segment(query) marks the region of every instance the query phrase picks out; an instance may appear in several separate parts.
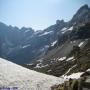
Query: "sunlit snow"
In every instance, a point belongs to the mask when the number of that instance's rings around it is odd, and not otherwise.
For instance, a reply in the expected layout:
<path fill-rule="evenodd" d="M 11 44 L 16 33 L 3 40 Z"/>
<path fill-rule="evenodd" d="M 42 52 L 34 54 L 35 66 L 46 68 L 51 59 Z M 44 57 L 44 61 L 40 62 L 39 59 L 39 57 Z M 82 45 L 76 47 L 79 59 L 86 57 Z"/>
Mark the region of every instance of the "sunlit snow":
<path fill-rule="evenodd" d="M 64 82 L 63 79 L 56 77 L 48 75 L 46 75 L 41 73 L 35 72 L 37 71 L 30 70 L 15 64 L 9 61 L 5 60 L 1 58 L 0 59 L 0 87 L 17 87 L 18 89 L 19 90 L 50 90 L 50 87 L 56 84 L 62 83 Z"/>

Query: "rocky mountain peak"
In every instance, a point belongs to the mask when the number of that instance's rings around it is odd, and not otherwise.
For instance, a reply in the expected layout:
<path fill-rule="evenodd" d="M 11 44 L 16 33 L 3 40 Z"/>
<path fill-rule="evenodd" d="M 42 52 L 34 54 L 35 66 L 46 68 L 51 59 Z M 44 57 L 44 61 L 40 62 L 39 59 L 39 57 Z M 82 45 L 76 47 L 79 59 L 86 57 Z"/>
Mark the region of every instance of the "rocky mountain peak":
<path fill-rule="evenodd" d="M 88 5 L 86 4 L 82 6 L 79 10 L 86 9 L 90 9 Z"/>
<path fill-rule="evenodd" d="M 76 13 L 73 17 L 70 22 L 70 26 L 71 25 L 75 23 L 78 25 L 82 23 L 88 22 L 90 19 L 90 9 L 87 4 L 86 4 L 82 6 Z"/>
<path fill-rule="evenodd" d="M 78 10 L 76 14 L 79 14 L 83 12 L 83 14 L 89 11 L 90 11 L 90 9 L 86 3 L 85 5 L 84 5 Z"/>

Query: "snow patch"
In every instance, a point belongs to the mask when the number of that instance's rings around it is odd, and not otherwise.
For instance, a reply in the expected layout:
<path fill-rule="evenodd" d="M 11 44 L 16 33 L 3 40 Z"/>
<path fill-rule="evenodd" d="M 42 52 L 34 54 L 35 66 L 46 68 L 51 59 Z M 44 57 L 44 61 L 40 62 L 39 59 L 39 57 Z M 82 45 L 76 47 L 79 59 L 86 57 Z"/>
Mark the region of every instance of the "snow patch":
<path fill-rule="evenodd" d="M 87 69 L 87 71 L 90 71 L 90 69 Z"/>
<path fill-rule="evenodd" d="M 42 30 L 39 30 L 34 33 L 36 35 L 42 32 Z"/>
<path fill-rule="evenodd" d="M 33 63 L 29 64 L 26 65 L 33 65 Z"/>
<path fill-rule="evenodd" d="M 51 46 L 54 46 L 57 42 L 57 40 L 52 43 L 51 42 Z"/>
<path fill-rule="evenodd" d="M 80 76 L 85 72 L 77 72 L 79 73 L 74 73 L 68 76 L 65 77 L 69 79 L 71 79 L 69 78 L 76 79 L 80 78 Z"/>
<path fill-rule="evenodd" d="M 49 45 L 46 45 L 43 47 L 48 48 L 49 48 Z"/>
<path fill-rule="evenodd" d="M 61 33 L 64 34 L 67 30 L 67 28 L 65 26 L 62 30 L 61 28 Z"/>
<path fill-rule="evenodd" d="M 80 47 L 85 43 L 83 42 L 85 41 L 81 42 L 78 46 Z"/>
<path fill-rule="evenodd" d="M 61 33 L 63 34 L 68 31 L 72 31 L 73 30 L 73 26 L 72 26 L 69 28 L 63 27 L 65 28 L 61 29 Z"/>
<path fill-rule="evenodd" d="M 75 66 L 76 68 L 76 65 L 75 65 L 70 68 L 69 69 L 64 75 L 68 74 Z"/>
<path fill-rule="evenodd" d="M 62 29 L 61 30 L 62 32 L 67 30 L 67 28 L 65 27 Z"/>
<path fill-rule="evenodd" d="M 75 58 L 73 56 L 69 58 L 65 61 L 69 61 Z"/>
<path fill-rule="evenodd" d="M 49 66 L 48 65 L 47 63 L 46 65 L 42 65 L 41 68 Z"/>
<path fill-rule="evenodd" d="M 58 61 L 62 61 L 66 59 L 66 57 L 60 57 L 62 58 L 58 59 Z"/>
<path fill-rule="evenodd" d="M 48 31 L 50 32 L 45 32 L 42 34 L 38 36 L 42 36 L 53 33 L 53 31 Z"/>
<path fill-rule="evenodd" d="M 25 33 L 29 32 L 31 30 L 25 30 Z"/>
<path fill-rule="evenodd" d="M 37 61 L 41 63 L 43 60 L 43 58 L 38 60 Z"/>
<path fill-rule="evenodd" d="M 69 81 L 70 77 L 72 79 L 79 79 L 80 77 L 84 72 L 77 72 L 79 73 L 74 73 L 70 75 L 66 76 L 68 75 L 62 75 L 61 78 L 64 78 L 65 82 L 68 78 Z"/>
<path fill-rule="evenodd" d="M 70 31 L 72 31 L 73 30 L 73 26 L 68 29 Z"/>
<path fill-rule="evenodd" d="M 32 45 L 29 44 L 24 46 L 21 48 L 26 48 Z"/>
<path fill-rule="evenodd" d="M 51 72 L 53 70 L 49 70 L 46 72 Z"/>
<path fill-rule="evenodd" d="M 49 66 L 47 65 L 49 64 L 43 65 L 42 62 L 38 63 L 34 68 L 41 68 Z"/>
<path fill-rule="evenodd" d="M 37 65 L 33 68 L 41 68 L 41 64 L 43 63 L 40 63 L 36 64 Z"/>
<path fill-rule="evenodd" d="M 69 42 L 71 43 L 76 43 L 75 39 L 74 41 Z"/>

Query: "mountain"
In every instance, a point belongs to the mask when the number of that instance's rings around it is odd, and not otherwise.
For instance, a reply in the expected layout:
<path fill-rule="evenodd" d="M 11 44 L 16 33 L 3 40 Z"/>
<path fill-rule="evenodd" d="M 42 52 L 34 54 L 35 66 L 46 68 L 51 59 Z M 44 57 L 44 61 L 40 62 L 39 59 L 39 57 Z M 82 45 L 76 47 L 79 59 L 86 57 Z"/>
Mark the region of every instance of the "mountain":
<path fill-rule="evenodd" d="M 86 22 L 90 22 L 90 7 L 89 9 L 88 5 L 85 5 L 81 7 L 73 17 L 70 22 L 70 24 L 74 24 L 78 25 L 82 23 L 82 24 Z"/>
<path fill-rule="evenodd" d="M 0 53 L 0 57 L 7 59 L 16 63 L 19 64 L 31 63 L 31 62 L 41 58 L 51 50 L 55 48 L 56 46 L 63 45 L 63 43 L 69 39 L 70 40 L 74 41 L 74 39 L 78 39 L 81 37 L 78 37 L 78 33 L 80 33 L 78 28 L 86 23 L 88 23 L 90 20 L 90 8 L 86 5 L 85 5 L 80 8 L 69 22 L 64 22 L 64 20 L 58 20 L 57 19 L 56 24 L 52 25 L 49 27 L 41 31 L 36 31 L 36 32 L 31 28 L 22 27 L 20 30 L 18 27 L 16 27 L 8 26 L 2 23 L 0 23 Z M 67 53 L 68 55 L 69 51 L 69 49 Z M 63 51 L 65 51 L 64 49 Z M 60 56 L 62 56 L 61 54 Z"/>
<path fill-rule="evenodd" d="M 28 68 L 34 70 L 48 74 L 60 77 L 60 76 L 65 75 L 69 75 L 73 73 L 83 72 L 85 71 L 89 68 L 90 68 L 90 18 L 85 16 L 89 14 L 90 8 L 87 7 L 87 5 L 85 5 L 81 7 L 74 16 L 70 22 L 58 32 L 58 38 L 54 44 L 55 45 L 51 45 L 46 53 L 38 59 L 36 61 L 32 61 L 32 63 L 28 64 L 23 64 L 23 66 Z M 80 20 L 76 18 L 80 15 L 84 17 L 85 21 L 81 19 L 81 22 L 79 22 Z M 83 15 L 82 13 L 84 9 L 84 11 L 87 10 L 88 12 L 88 14 L 86 14 L 86 11 Z M 74 23 L 75 18 L 78 23 L 79 24 L 74 24 L 75 22 Z M 71 21 L 73 21 L 72 24 L 73 25 L 69 24 L 72 22 Z M 89 21 L 87 21 L 87 17 L 88 19 Z M 70 26 L 67 26 L 68 25 Z"/>
<path fill-rule="evenodd" d="M 36 31 L 36 32 L 31 28 L 22 27 L 20 30 L 18 27 L 16 27 L 8 26 L 2 23 L 0 23 L 0 29 L 1 33 L 0 38 L 1 45 L 0 56 L 3 58 L 9 59 L 14 62 L 20 64 L 26 63 L 30 63 L 30 61 L 31 61 L 43 53 L 43 54 L 47 51 L 48 47 L 52 44 L 51 43 L 57 39 L 57 33 L 61 27 L 62 28 L 65 25 L 63 20 L 59 21 L 61 20 L 57 20 L 57 23 L 54 25 L 53 25 L 42 31 Z"/>
<path fill-rule="evenodd" d="M 16 54 L 18 59 L 19 58 L 18 55 L 18 54 L 21 50 L 25 48 L 26 45 L 26 47 L 30 47 L 30 46 L 29 42 L 26 42 L 27 39 L 32 37 L 32 36 L 34 32 L 35 31 L 31 28 L 26 28 L 24 27 L 20 29 L 17 27 L 8 26 L 2 23 L 0 23 L 0 43 L 1 41 L 0 46 L 0 55 L 1 57 L 11 59 L 11 60 L 16 62 L 17 63 L 21 62 L 17 59 L 16 60 L 16 56 L 15 58 Z M 23 60 L 22 61 L 23 63 Z"/>
<path fill-rule="evenodd" d="M 90 88 L 90 9 L 86 4 L 79 9 L 69 22 L 64 22 L 64 20 L 57 20 L 55 24 L 47 28 L 42 31 L 36 31 L 36 32 L 31 28 L 22 27 L 21 30 L 17 27 L 8 26 L 2 23 L 0 23 L 0 58 L 0 69 L 0 88 L 15 88 L 21 90 L 51 90 L 63 90 L 60 88 L 63 88 L 68 85 L 74 90 L 78 90 L 75 88 L 82 88 L 82 86 L 84 90 L 86 90 Z M 64 89 L 67 90 L 72 90 L 72 89 Z M 18 64 L 11 63 L 14 62 Z M 23 66 L 16 65 L 19 64 Z M 2 59 L 2 58 L 4 58 L 6 59 Z M 46 73 L 44 74 L 41 73 Z M 83 87 L 82 85 L 83 82 Z"/>
<path fill-rule="evenodd" d="M 4 89 L 4 90 L 8 88 L 12 89 L 13 90 L 50 90 L 50 88 L 51 86 L 56 84 L 63 83 L 64 80 L 61 78 L 60 78 L 53 76 L 47 75 L 40 73 L 38 73 L 38 72 L 27 69 L 18 65 L 4 59 L 0 58 L 0 89 Z"/>

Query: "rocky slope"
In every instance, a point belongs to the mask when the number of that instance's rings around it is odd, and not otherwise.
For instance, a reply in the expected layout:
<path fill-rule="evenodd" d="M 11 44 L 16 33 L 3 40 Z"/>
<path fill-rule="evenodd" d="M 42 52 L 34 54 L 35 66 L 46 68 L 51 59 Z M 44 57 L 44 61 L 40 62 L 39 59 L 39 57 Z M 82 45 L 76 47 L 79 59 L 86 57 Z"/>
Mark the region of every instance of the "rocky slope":
<path fill-rule="evenodd" d="M 79 72 L 79 71 L 82 72 L 88 69 L 89 67 L 90 69 L 90 56 L 89 58 L 90 54 L 90 22 L 83 22 L 82 20 L 82 23 L 69 28 L 68 27 L 64 27 L 61 31 L 63 34 L 58 37 L 57 43 L 54 44 L 54 46 L 49 47 L 49 49 L 46 54 L 36 61 L 35 61 L 30 64 L 24 64 L 23 66 L 27 67 L 28 68 L 33 69 L 37 71 L 53 75 L 58 76 L 58 77 L 62 75 L 70 75 L 68 74 Z M 78 12 L 82 11 L 82 9 L 88 7 L 85 5 L 84 7 L 80 8 L 80 10 Z M 77 16 L 76 14 L 75 16 Z"/>
<path fill-rule="evenodd" d="M 0 58 L 0 89 L 3 90 L 1 89 L 5 90 L 9 89 L 10 90 L 60 90 L 58 89 L 51 89 L 53 88 L 51 87 L 56 88 L 55 86 L 57 86 L 63 84 L 63 83 L 68 81 L 70 78 L 75 79 L 79 79 L 81 75 L 82 76 L 84 76 L 87 74 L 83 72 L 81 72 L 75 73 L 68 76 L 67 75 L 65 76 L 57 77 L 49 75 L 44 74 L 31 70 L 27 69 L 23 67 L 13 63 L 7 60 Z M 90 69 L 86 70 L 89 71 L 90 71 Z"/>

